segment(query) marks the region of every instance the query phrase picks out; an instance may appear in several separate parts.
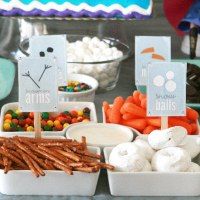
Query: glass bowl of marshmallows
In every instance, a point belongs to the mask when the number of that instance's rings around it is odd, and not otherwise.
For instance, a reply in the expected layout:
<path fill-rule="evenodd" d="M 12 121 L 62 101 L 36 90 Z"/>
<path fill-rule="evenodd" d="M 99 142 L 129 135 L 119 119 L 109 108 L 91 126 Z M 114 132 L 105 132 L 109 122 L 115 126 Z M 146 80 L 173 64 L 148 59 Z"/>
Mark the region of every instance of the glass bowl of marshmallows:
<path fill-rule="evenodd" d="M 67 69 L 68 73 L 85 74 L 91 76 L 97 80 L 99 84 L 98 92 L 102 92 L 112 90 L 116 85 L 119 77 L 120 69 L 120 63 L 124 60 L 129 57 L 131 53 L 130 48 L 127 44 L 125 44 L 117 39 L 104 37 L 102 38 L 94 36 L 78 35 L 67 35 L 67 53 L 66 51 L 67 57 L 67 64 L 68 62 Z M 29 39 L 25 39 L 25 40 L 21 42 L 19 47 L 22 52 L 23 53 L 28 56 L 29 54 Z"/>

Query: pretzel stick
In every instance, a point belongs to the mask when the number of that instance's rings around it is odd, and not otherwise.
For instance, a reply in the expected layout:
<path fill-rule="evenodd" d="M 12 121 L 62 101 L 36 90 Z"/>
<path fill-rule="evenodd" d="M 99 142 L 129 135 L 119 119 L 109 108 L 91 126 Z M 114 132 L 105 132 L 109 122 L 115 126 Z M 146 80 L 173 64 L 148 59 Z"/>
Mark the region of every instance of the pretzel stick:
<path fill-rule="evenodd" d="M 42 150 L 43 151 L 44 151 L 50 155 L 54 156 L 57 160 L 58 159 L 62 160 L 60 162 L 60 164 L 65 165 L 67 165 L 67 161 L 69 160 L 60 154 L 45 147 L 38 145 L 38 148 Z M 61 163 L 62 161 L 66 163 Z M 60 160 L 56 161 L 58 162 Z"/>
<path fill-rule="evenodd" d="M 75 161 L 78 162 L 80 161 L 80 157 L 76 155 L 73 153 L 67 152 L 62 150 L 58 150 L 56 151 L 70 159 Z"/>
<path fill-rule="evenodd" d="M 8 163 L 9 161 L 7 157 L 3 156 L 3 160 L 4 168 L 4 173 L 6 174 L 8 171 L 8 166 L 9 164 Z"/>
<path fill-rule="evenodd" d="M 27 166 L 19 159 L 15 157 L 11 154 L 8 152 L 4 150 L 3 151 L 1 147 L 0 150 L 0 154 L 7 157 L 14 162 L 20 166 L 24 168 L 27 168 Z"/>
<path fill-rule="evenodd" d="M 57 163 L 66 167 L 67 169 L 68 167 L 68 170 L 72 172 L 70 167 L 69 166 L 65 166 L 67 165 L 55 157 L 50 154 L 49 154 L 46 152 L 37 148 L 37 147 L 31 144 L 29 144 L 30 148 L 34 151 L 35 151 L 40 154 L 44 155 L 46 158 L 51 160 Z"/>
<path fill-rule="evenodd" d="M 111 165 L 106 163 L 99 162 L 98 164 L 99 164 L 101 168 L 108 169 L 112 171 L 114 170 L 114 166 Z"/>
<path fill-rule="evenodd" d="M 26 140 L 26 141 L 30 141 L 36 143 L 43 143 L 47 142 L 48 143 L 53 142 L 68 143 L 73 141 L 70 139 L 55 139 L 41 138 L 29 138 L 21 136 L 19 137 L 20 136 L 16 136 L 13 138 L 17 138 L 21 141 Z"/>
<path fill-rule="evenodd" d="M 95 154 L 88 151 L 84 151 L 78 150 L 76 149 L 75 151 L 74 147 L 72 150 L 78 154 L 90 157 L 98 159 L 101 159 L 103 157 L 101 155 Z"/>
<path fill-rule="evenodd" d="M 25 162 L 28 166 L 29 168 L 36 177 L 39 177 L 39 173 L 38 172 L 35 168 L 32 163 L 26 155 L 22 150 L 19 149 L 17 150 L 18 152 L 22 157 Z"/>
<path fill-rule="evenodd" d="M 47 167 L 43 161 L 41 161 L 43 160 L 34 155 L 34 153 L 29 150 L 25 145 L 21 143 L 17 140 L 12 141 L 14 142 L 16 146 L 25 152 L 26 152 L 26 154 L 30 156 L 33 160 L 37 162 L 36 164 L 37 164 L 44 168 L 44 169 L 48 169 L 48 165 Z"/>
<path fill-rule="evenodd" d="M 9 152 L 15 156 L 17 158 L 21 160 L 21 157 L 19 153 L 13 150 L 9 149 Z"/>
<path fill-rule="evenodd" d="M 49 143 L 40 143 L 41 146 L 50 147 L 62 147 L 63 145 L 63 143 L 56 142 L 53 142 Z"/>
<path fill-rule="evenodd" d="M 46 159 L 44 160 L 46 161 L 44 161 L 46 165 L 47 165 L 49 169 L 47 170 L 55 170 L 55 168 L 52 163 L 52 162 Z"/>
<path fill-rule="evenodd" d="M 75 168 L 74 169 L 74 170 L 83 172 L 90 173 L 96 172 L 100 169 L 96 167 L 77 167 Z"/>
<path fill-rule="evenodd" d="M 87 150 L 86 139 L 85 135 L 84 137 L 83 135 L 82 138 L 83 150 Z"/>
<path fill-rule="evenodd" d="M 83 167 L 84 165 L 84 163 L 80 162 L 76 162 L 78 163 L 69 163 L 69 166 L 72 167 Z"/>
<path fill-rule="evenodd" d="M 58 163 L 54 162 L 53 165 L 57 168 L 62 170 L 68 174 L 71 175 L 73 175 L 73 172 L 64 166 Z"/>
<path fill-rule="evenodd" d="M 35 168 L 41 176 L 45 176 L 45 173 L 44 172 L 36 162 L 31 158 L 29 158 L 29 159 Z"/>

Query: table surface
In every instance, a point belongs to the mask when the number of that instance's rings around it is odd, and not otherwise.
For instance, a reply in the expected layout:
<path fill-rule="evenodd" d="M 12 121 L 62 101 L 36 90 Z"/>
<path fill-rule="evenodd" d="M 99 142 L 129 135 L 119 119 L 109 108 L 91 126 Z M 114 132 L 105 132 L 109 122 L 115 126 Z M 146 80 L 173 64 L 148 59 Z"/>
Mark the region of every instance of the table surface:
<path fill-rule="evenodd" d="M 180 58 L 187 57 L 182 54 L 180 50 L 181 38 L 177 36 L 164 17 L 162 11 L 162 1 L 161 1 L 155 5 L 154 18 L 147 21 L 107 21 L 100 22 L 96 21 L 56 21 L 53 23 L 48 20 L 38 21 L 46 24 L 49 33 L 72 33 L 81 34 L 93 33 L 97 35 L 102 35 L 116 37 L 126 42 L 133 47 L 134 45 L 134 35 L 162 35 L 171 36 L 172 40 L 172 58 Z M 62 196 L 64 197 L 52 196 L 12 196 L 0 195 L 0 200 L 14 199 L 23 200 L 28 199 L 33 200 L 38 198 L 42 200 L 53 199 L 57 200 L 58 199 L 62 200 L 67 199 L 74 200 L 85 199 L 93 199 L 97 200 L 104 199 L 121 199 L 154 200 L 158 199 L 165 200 L 193 200 L 200 199 L 200 197 L 112 197 L 110 194 L 106 171 L 102 171 L 98 183 L 96 193 L 94 197 L 70 197 Z M 121 63 L 121 70 L 118 84 L 115 89 L 106 93 L 97 94 L 95 98 L 95 102 L 99 122 L 102 122 L 101 106 L 103 99 L 112 102 L 114 98 L 119 95 L 126 97 L 126 96 L 130 95 L 135 88 L 134 83 L 134 56 Z M 10 56 L 18 50 L 18 46 L 20 41 L 18 23 L 17 19 L 4 18 L 0 18 L 0 54 L 3 55 Z M 16 77 L 14 86 L 10 95 L 5 99 L 0 102 L 0 109 L 5 103 L 18 101 L 18 92 L 17 75 Z M 32 23 L 37 23 L 37 20 L 33 20 Z"/>

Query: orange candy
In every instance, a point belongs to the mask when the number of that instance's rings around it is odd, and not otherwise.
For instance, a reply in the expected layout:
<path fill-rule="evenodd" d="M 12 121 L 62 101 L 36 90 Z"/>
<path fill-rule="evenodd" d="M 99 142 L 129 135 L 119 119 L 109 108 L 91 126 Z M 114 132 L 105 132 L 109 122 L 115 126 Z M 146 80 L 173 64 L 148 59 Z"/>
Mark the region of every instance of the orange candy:
<path fill-rule="evenodd" d="M 10 114 L 6 114 L 4 117 L 4 119 L 10 119 L 11 120 L 12 119 L 12 115 Z"/>

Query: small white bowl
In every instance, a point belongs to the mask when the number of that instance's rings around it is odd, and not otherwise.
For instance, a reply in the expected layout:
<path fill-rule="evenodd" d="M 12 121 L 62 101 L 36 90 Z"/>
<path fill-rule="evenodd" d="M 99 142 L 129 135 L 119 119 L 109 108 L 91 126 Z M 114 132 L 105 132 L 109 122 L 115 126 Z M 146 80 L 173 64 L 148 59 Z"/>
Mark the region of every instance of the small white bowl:
<path fill-rule="evenodd" d="M 95 91 L 97 90 L 99 84 L 98 84 L 97 80 L 91 77 L 91 76 L 80 74 L 68 74 L 67 77 L 68 81 L 76 81 L 85 83 L 92 87 L 88 90 L 87 91 L 77 92 L 72 92 L 58 91 L 59 97 L 59 101 L 68 101 L 66 102 L 73 101 L 92 102 L 94 102 L 95 95 Z"/>
<path fill-rule="evenodd" d="M 115 146 L 121 143 L 127 142 L 131 142 L 133 139 L 134 134 L 130 128 L 121 125 L 115 124 L 94 123 L 90 123 L 86 124 L 85 123 L 81 123 L 79 124 L 73 125 L 67 129 L 66 133 L 66 137 L 70 139 L 74 139 L 78 141 L 81 141 L 82 136 L 85 136 L 87 141 L 87 145 L 101 147 L 101 148 L 110 146 L 111 147 Z"/>

